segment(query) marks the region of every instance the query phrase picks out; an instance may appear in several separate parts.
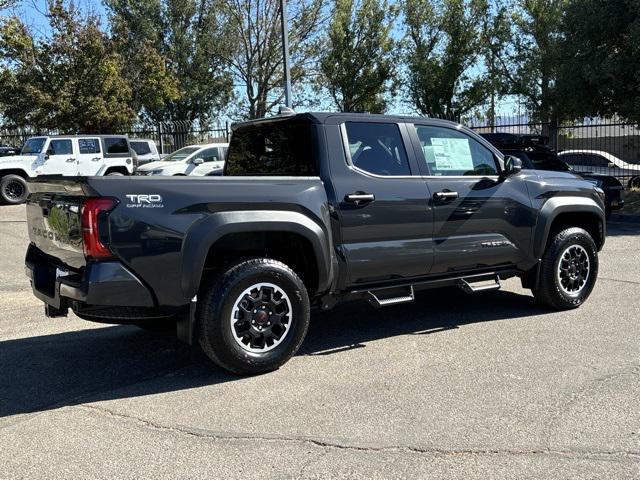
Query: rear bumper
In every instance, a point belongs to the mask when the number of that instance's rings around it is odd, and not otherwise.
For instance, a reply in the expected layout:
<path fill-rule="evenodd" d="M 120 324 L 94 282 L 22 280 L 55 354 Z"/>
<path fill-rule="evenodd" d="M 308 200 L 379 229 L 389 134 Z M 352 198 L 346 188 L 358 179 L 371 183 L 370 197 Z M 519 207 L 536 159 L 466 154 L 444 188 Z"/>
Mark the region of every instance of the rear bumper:
<path fill-rule="evenodd" d="M 32 244 L 28 248 L 25 264 L 25 271 L 31 282 L 33 292 L 35 296 L 54 309 L 65 311 L 70 307 L 74 309 L 78 306 L 111 306 L 154 307 L 154 299 L 148 290 L 136 276 L 117 261 L 110 261 L 89 263 L 80 271 L 73 271 L 57 263 Z"/>

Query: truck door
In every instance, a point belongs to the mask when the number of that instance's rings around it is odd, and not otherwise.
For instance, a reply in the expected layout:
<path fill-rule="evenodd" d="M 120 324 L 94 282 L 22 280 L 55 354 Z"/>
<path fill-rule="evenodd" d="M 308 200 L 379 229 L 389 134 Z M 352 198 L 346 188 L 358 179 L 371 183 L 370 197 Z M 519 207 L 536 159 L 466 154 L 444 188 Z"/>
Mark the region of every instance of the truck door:
<path fill-rule="evenodd" d="M 56 175 L 73 176 L 77 175 L 78 170 L 77 165 L 77 161 L 73 146 L 73 142 L 71 138 L 51 138 L 45 150 L 45 160 L 38 174 L 47 175 Z"/>
<path fill-rule="evenodd" d="M 354 121 L 344 121 L 344 117 L 328 117 L 326 128 L 329 152 L 332 184 L 334 189 L 341 238 L 339 247 L 348 263 L 348 278 L 345 283 L 352 285 L 413 278 L 425 275 L 429 272 L 433 258 L 432 229 L 432 215 L 427 202 L 427 188 L 420 175 L 404 123 L 362 120 L 362 117 L 355 117 Z"/>
<path fill-rule="evenodd" d="M 494 152 L 472 134 L 450 125 L 423 125 L 418 124 L 407 127 L 414 141 L 414 149 L 431 195 L 429 202 L 434 215 L 434 263 L 431 273 L 436 274 L 455 271 L 470 271 L 480 269 L 490 269 L 512 265 L 525 258 L 535 218 L 524 181 L 517 175 L 506 178 L 500 178 L 501 165 Z"/>
<path fill-rule="evenodd" d="M 78 160 L 78 174 L 84 176 L 92 176 L 97 174 L 103 164 L 100 142 L 99 138 L 85 137 L 77 138 Z"/>

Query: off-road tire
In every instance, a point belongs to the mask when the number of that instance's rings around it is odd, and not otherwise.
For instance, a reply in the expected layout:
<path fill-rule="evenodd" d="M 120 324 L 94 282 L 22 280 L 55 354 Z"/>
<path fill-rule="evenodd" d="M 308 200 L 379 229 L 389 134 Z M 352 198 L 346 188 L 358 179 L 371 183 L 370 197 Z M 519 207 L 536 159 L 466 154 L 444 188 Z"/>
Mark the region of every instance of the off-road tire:
<path fill-rule="evenodd" d="M 598 270 L 598 256 L 596 244 L 588 232 L 581 228 L 573 227 L 558 232 L 550 241 L 541 261 L 538 282 L 533 291 L 537 303 L 543 306 L 558 310 L 564 310 L 576 308 L 583 304 L 589 296 L 596 282 Z M 564 289 L 559 278 L 559 265 L 565 252 L 572 246 L 577 246 L 580 251 L 584 250 L 588 257 L 588 275 L 584 284 L 577 293 L 570 294 Z"/>
<path fill-rule="evenodd" d="M 310 303 L 305 285 L 295 272 L 282 262 L 265 258 L 240 260 L 235 264 L 225 268 L 207 280 L 199 292 L 196 313 L 199 341 L 204 352 L 214 363 L 231 372 L 240 375 L 258 374 L 278 369 L 294 355 L 302 344 L 308 330 L 310 314 Z M 235 306 L 245 291 L 253 286 L 262 283 L 274 284 L 287 295 L 292 310 L 289 319 L 287 334 L 282 336 L 282 341 L 270 350 L 263 352 L 251 352 L 241 347 L 235 337 L 231 321 Z"/>
<path fill-rule="evenodd" d="M 27 184 L 24 178 L 18 175 L 13 174 L 9 174 L 0 178 L 0 203 L 7 205 L 17 205 L 25 202 L 28 195 L 28 191 Z M 8 190 L 12 184 L 22 189 L 23 193 L 17 197 L 10 195 Z"/>

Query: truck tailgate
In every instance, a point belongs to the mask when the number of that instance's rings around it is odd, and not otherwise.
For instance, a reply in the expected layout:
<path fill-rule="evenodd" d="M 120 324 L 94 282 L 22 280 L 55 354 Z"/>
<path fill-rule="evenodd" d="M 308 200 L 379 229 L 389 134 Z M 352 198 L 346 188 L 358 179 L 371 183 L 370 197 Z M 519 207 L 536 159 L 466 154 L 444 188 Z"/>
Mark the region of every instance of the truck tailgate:
<path fill-rule="evenodd" d="M 26 206 L 26 211 L 29 239 L 37 248 L 48 255 L 73 268 L 78 269 L 85 265 L 85 259 L 83 249 L 81 219 L 81 206 L 86 194 L 81 184 L 70 180 L 56 180 L 49 182 L 40 180 L 36 182 L 29 181 L 30 196 Z"/>

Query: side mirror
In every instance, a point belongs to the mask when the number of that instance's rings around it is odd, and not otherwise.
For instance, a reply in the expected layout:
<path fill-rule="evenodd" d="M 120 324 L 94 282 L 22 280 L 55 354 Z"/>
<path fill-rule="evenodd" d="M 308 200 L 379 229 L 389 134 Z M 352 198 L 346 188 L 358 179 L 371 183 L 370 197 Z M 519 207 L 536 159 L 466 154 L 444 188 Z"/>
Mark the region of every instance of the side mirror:
<path fill-rule="evenodd" d="M 204 159 L 200 158 L 197 158 L 193 159 L 192 163 L 196 165 L 199 165 L 204 163 Z"/>
<path fill-rule="evenodd" d="M 519 173 L 522 169 L 522 162 L 520 158 L 510 155 L 506 155 L 504 158 L 505 168 L 504 172 L 504 176 L 510 176 Z"/>

